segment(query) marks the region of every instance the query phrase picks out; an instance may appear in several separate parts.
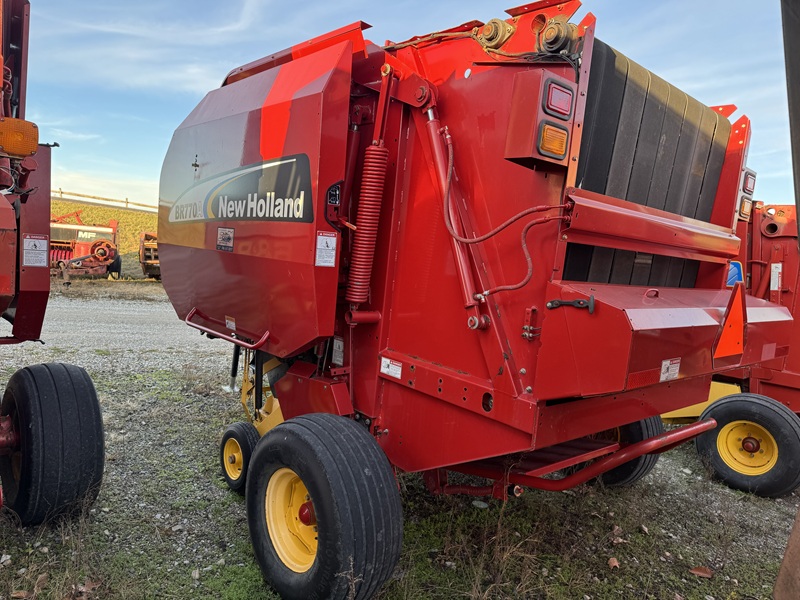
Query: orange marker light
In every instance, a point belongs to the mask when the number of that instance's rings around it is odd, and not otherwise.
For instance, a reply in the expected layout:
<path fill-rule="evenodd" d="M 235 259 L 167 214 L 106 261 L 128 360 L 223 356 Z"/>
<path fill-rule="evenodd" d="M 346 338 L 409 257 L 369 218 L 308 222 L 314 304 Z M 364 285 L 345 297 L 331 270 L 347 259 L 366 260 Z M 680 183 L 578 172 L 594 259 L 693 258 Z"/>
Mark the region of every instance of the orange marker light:
<path fill-rule="evenodd" d="M 539 150 L 541 154 L 562 160 L 566 155 L 567 151 L 568 130 L 544 122 L 540 131 Z"/>
<path fill-rule="evenodd" d="M 38 147 L 38 128 L 36 124 L 20 119 L 6 117 L 0 119 L 0 155 L 18 158 L 22 158 L 34 155 Z"/>

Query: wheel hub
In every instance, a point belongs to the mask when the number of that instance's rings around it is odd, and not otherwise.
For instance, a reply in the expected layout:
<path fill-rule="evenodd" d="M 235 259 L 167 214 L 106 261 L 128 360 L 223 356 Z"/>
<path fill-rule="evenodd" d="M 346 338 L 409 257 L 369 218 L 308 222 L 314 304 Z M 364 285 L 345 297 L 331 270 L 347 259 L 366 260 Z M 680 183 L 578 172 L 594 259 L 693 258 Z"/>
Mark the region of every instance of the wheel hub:
<path fill-rule="evenodd" d="M 312 503 L 309 501 L 301 505 L 298 513 L 298 517 L 302 524 L 306 526 L 311 526 L 316 525 L 316 517 Z"/>
<path fill-rule="evenodd" d="M 730 422 L 723 426 L 717 435 L 717 450 L 720 457 L 727 466 L 737 473 L 753 477 L 765 474 L 775 467 L 778 459 L 779 450 L 777 442 L 773 436 L 767 428 L 752 421 L 741 420 Z"/>
<path fill-rule="evenodd" d="M 225 472 L 229 479 L 234 481 L 238 479 L 242 476 L 244 468 L 244 458 L 242 449 L 236 438 L 229 438 L 224 445 L 224 452 L 226 456 Z"/>
<path fill-rule="evenodd" d="M 752 437 L 747 437 L 742 440 L 742 447 L 745 452 L 753 454 L 760 451 L 760 445 L 759 440 Z"/>

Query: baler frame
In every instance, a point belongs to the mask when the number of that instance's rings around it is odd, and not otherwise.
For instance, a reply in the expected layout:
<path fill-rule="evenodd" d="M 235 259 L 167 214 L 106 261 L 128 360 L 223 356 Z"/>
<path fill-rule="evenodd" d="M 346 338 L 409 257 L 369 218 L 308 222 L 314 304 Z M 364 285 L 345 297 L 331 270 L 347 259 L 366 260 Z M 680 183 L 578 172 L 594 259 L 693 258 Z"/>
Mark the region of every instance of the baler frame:
<path fill-rule="evenodd" d="M 176 131 L 162 171 L 159 246 L 164 285 L 179 317 L 197 330 L 234 343 L 233 377 L 245 348 L 242 402 L 249 421 L 226 430 L 219 454 L 228 485 L 246 493 L 254 548 L 265 573 L 282 595 L 339 594 L 336 580 L 318 583 L 319 569 L 340 569 L 348 551 L 323 564 L 307 544 L 293 545 L 299 525 L 318 528 L 320 553 L 337 534 L 343 543 L 370 546 L 372 534 L 390 540 L 379 547 L 397 559 L 393 526 L 371 512 L 341 532 L 332 525 L 351 513 L 324 514 L 352 501 L 390 515 L 397 511 L 394 487 L 363 503 L 340 488 L 342 477 L 367 497 L 367 479 L 351 469 L 362 453 L 372 475 L 385 484 L 393 469 L 421 473 L 434 493 L 517 495 L 519 485 L 552 490 L 565 489 L 635 463 L 646 466 L 618 480 L 630 484 L 653 467 L 652 455 L 716 427 L 713 418 L 665 433 L 653 425 L 660 414 L 706 396 L 715 373 L 787 355 L 789 311 L 746 295 L 742 284 L 726 290 L 727 265 L 740 251 L 734 227 L 750 126 L 743 116 L 727 136 L 729 108 L 691 105 L 699 123 L 683 121 L 696 140 L 711 127 L 712 139 L 688 148 L 690 168 L 675 193 L 698 192 L 684 212 L 648 204 L 650 194 L 631 198 L 583 185 L 580 159 L 587 134 L 592 54 L 617 55 L 594 37 L 595 18 L 589 13 L 578 25 L 567 24 L 581 3 L 545 1 L 510 10 L 511 19 L 472 23 L 380 48 L 363 40 L 361 21 L 232 71 Z M 670 259 L 684 272 L 673 285 L 568 276 L 571 252 L 578 247 Z M 493 485 L 472 487 L 447 485 L 448 469 L 490 478 Z M 367 598 L 389 574 L 365 573 L 360 595 Z M 570 103 L 560 115 L 547 112 L 553 88 Z M 302 490 L 306 501 L 299 506 L 289 489 Z M 220 300 L 235 287 L 237 304 Z M 364 532 L 361 522 L 384 523 Z"/>

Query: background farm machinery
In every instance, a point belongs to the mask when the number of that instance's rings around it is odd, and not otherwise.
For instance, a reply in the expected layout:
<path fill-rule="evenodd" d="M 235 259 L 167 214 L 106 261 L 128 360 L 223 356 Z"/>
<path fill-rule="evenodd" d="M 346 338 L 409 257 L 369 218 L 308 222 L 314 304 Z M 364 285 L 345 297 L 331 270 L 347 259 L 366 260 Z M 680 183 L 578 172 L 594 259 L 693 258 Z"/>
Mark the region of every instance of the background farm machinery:
<path fill-rule="evenodd" d="M 718 428 L 697 438 L 697 448 L 717 477 L 732 487 L 765 496 L 780 496 L 791 492 L 800 485 L 800 417 L 795 416 L 800 412 L 800 354 L 794 341 L 785 360 L 770 361 L 757 365 L 727 371 L 716 376 L 711 398 L 705 402 L 663 415 L 670 422 L 689 422 L 697 418 L 713 417 L 719 423 Z M 800 306 L 797 295 L 800 272 L 800 253 L 795 205 L 768 205 L 758 202 L 752 208 L 745 205 L 738 227 L 738 236 L 743 240 L 741 254 L 731 273 L 730 284 L 744 277 L 749 294 L 786 307 L 795 318 L 791 326 L 791 340 L 800 340 Z"/>
<path fill-rule="evenodd" d="M 161 280 L 160 264 L 158 254 L 158 249 L 157 234 L 152 232 L 141 232 L 139 239 L 139 260 L 143 274 L 147 278 L 153 278 L 157 280 Z"/>
<path fill-rule="evenodd" d="M 729 266 L 742 252 L 736 222 L 753 195 L 745 163 L 750 131 L 746 116 L 730 123 L 733 106 L 705 107 L 596 38 L 592 14 L 576 25 L 568 22 L 581 3 L 544 1 L 509 10 L 509 19 L 475 22 L 381 47 L 364 40 L 359 22 L 234 70 L 176 130 L 161 173 L 159 247 L 164 286 L 179 317 L 194 328 L 234 344 L 233 375 L 244 349 L 242 399 L 248 419 L 226 430 L 219 452 L 228 485 L 245 493 L 254 551 L 269 583 L 286 597 L 370 597 L 389 578 L 401 550 L 401 511 L 393 470 L 421 472 L 432 493 L 463 493 L 507 498 L 528 487 L 559 491 L 599 477 L 608 484 L 632 484 L 651 470 L 659 453 L 716 427 L 711 417 L 665 433 L 658 415 L 706 399 L 714 376 L 787 356 L 792 316 L 785 307 L 747 294 L 743 281 L 726 289 Z M 448 470 L 484 477 L 487 485 L 453 485 Z"/>
<path fill-rule="evenodd" d="M 79 509 L 96 496 L 103 472 L 104 459 L 103 432 L 99 403 L 91 380 L 82 368 L 58 362 L 25 367 L 11 375 L 0 405 L 0 474 L 3 503 L 16 512 L 22 524 L 36 523 L 54 515 Z M 38 128 L 25 119 L 29 9 L 28 0 L 0 0 L 0 49 L 2 56 L 3 87 L 0 97 L 0 184 L 3 192 L 0 204 L 0 309 L 3 319 L 10 324 L 10 332 L 0 339 L 0 345 L 39 340 L 49 293 L 50 181 L 50 147 L 38 144 Z"/>
<path fill-rule="evenodd" d="M 117 238 L 118 222 L 113 220 L 106 226 L 92 226 L 84 224 L 80 216 L 81 210 L 70 214 L 55 217 L 51 220 L 50 231 L 50 270 L 52 276 L 61 276 L 67 279 L 72 275 L 105 275 L 110 274 L 118 278 L 121 271 L 121 258 L 118 251 Z M 70 224 L 69 220 L 76 221 Z"/>

